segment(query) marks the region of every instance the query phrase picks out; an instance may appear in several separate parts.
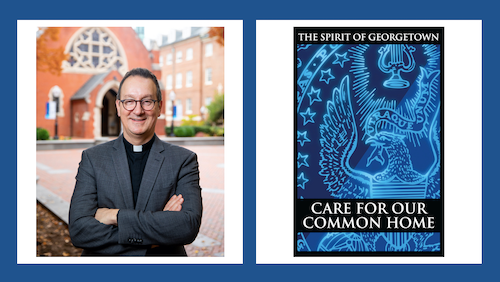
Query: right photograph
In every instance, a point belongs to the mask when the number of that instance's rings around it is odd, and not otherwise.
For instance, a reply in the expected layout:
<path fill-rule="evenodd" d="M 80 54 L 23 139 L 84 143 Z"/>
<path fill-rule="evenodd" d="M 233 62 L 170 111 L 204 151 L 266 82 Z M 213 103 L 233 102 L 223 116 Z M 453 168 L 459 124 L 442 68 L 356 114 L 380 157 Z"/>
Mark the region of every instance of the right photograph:
<path fill-rule="evenodd" d="M 340 27 L 336 28 L 294 27 L 295 62 L 295 145 L 294 149 L 295 167 L 294 228 L 295 256 L 444 256 L 445 243 L 444 228 L 443 154 L 444 118 L 444 28 L 438 26 L 417 28 Z"/>

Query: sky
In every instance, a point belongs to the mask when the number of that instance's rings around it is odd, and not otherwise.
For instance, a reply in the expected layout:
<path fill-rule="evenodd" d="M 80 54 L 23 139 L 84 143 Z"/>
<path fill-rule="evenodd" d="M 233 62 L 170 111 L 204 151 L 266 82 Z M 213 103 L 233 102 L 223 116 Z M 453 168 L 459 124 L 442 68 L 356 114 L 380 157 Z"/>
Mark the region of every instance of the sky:
<path fill-rule="evenodd" d="M 170 36 L 176 30 L 183 30 L 192 27 L 187 25 L 172 23 L 174 24 L 168 24 L 166 25 L 160 24 L 140 25 L 132 26 L 132 28 L 136 29 L 136 27 L 140 26 L 144 27 L 144 36 L 143 43 L 149 51 L 151 48 L 150 44 L 151 40 L 156 40 L 158 46 L 162 46 L 162 36 L 165 35 Z"/>

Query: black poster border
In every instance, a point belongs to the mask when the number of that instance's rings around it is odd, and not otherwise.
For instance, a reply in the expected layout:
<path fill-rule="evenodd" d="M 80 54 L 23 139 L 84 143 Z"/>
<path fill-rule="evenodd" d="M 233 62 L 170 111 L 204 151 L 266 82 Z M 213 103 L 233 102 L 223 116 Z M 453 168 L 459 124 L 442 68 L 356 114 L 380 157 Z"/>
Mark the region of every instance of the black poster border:
<path fill-rule="evenodd" d="M 401 44 L 406 43 L 423 44 L 432 42 L 400 42 L 386 41 L 377 43 L 372 41 L 368 42 L 364 41 L 326 42 L 318 42 L 302 41 L 298 42 L 298 31 L 322 32 L 326 31 L 345 32 L 369 32 L 373 31 L 388 32 L 438 32 L 440 36 L 438 44 L 440 44 L 440 82 L 440 97 L 441 101 L 440 108 L 440 119 L 441 123 L 440 140 L 440 204 L 442 217 L 440 221 L 441 226 L 439 226 L 440 238 L 440 251 L 436 252 L 331 252 L 321 252 L 317 251 L 303 252 L 298 252 L 298 243 L 297 236 L 298 232 L 297 223 L 297 203 L 299 200 L 297 190 L 297 163 L 294 159 L 294 232 L 293 236 L 294 244 L 294 257 L 445 257 L 445 244 L 444 237 L 445 229 L 444 196 L 445 198 L 444 183 L 445 179 L 444 174 L 444 141 L 445 124 L 444 115 L 444 106 L 445 102 L 444 97 L 444 62 L 445 58 L 444 49 L 445 42 L 444 33 L 444 27 L 294 27 L 294 79 L 293 83 L 294 87 L 294 105 L 293 109 L 294 123 L 294 156 L 296 157 L 298 152 L 297 139 L 297 113 L 296 111 L 298 82 L 297 84 L 298 75 L 296 63 L 298 58 L 297 49 L 297 44 L 332 44 L 347 43 L 345 44 L 362 43 L 379 44 L 396 43 Z M 401 201 L 408 201 L 408 199 L 401 199 Z M 318 199 L 323 201 L 326 199 Z"/>

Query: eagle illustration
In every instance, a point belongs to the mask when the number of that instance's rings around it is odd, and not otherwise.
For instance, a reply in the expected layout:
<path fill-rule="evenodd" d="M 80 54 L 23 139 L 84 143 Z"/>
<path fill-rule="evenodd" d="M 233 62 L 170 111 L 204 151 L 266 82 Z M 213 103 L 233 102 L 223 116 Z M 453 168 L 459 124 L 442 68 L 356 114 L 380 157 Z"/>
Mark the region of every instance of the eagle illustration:
<path fill-rule="evenodd" d="M 432 91 L 439 74 L 439 70 L 428 72 L 425 68 L 421 68 L 421 77 L 416 97 L 406 115 L 393 109 L 383 108 L 373 111 L 367 119 L 364 129 L 368 137 L 364 142 L 375 148 L 367 160 L 367 166 L 376 161 L 385 166 L 385 170 L 373 175 L 360 170 L 353 169 L 349 163 L 359 141 L 359 137 L 350 96 L 349 83 L 349 77 L 345 76 L 342 80 L 339 87 L 333 90 L 332 98 L 326 104 L 327 111 L 320 126 L 320 158 L 320 175 L 325 177 L 323 182 L 328 185 L 327 190 L 335 198 L 359 199 L 366 198 L 439 198 L 439 168 L 440 164 L 439 123 L 437 119 L 439 115 L 439 103 L 433 103 L 437 91 Z M 428 136 L 434 156 L 434 161 L 428 171 L 423 173 L 414 170 L 410 152 L 404 139 L 411 134 L 423 134 Z M 389 158 L 386 162 L 384 154 Z"/>

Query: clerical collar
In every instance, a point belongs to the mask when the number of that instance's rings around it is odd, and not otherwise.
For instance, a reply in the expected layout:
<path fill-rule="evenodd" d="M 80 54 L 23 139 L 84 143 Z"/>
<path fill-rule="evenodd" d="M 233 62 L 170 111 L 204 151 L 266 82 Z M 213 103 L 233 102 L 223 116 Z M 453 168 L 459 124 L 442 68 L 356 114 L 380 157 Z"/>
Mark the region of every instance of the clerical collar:
<path fill-rule="evenodd" d="M 125 137 L 123 138 L 125 147 L 126 147 L 127 151 L 136 153 L 140 153 L 145 151 L 149 151 L 151 148 L 155 138 L 154 139 L 154 135 L 148 142 L 142 145 L 134 145 L 127 141 Z"/>

